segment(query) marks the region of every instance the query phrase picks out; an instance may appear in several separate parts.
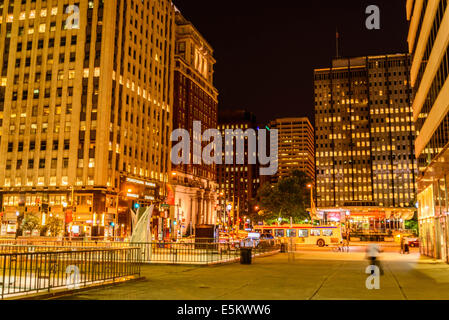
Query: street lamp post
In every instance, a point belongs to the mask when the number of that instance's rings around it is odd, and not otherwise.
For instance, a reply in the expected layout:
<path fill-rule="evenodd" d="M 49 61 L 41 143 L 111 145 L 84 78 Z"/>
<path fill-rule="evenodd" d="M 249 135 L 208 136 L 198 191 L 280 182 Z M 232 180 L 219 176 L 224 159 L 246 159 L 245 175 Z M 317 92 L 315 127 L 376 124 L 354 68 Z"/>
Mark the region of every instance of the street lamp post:
<path fill-rule="evenodd" d="M 65 234 L 67 226 L 66 225 L 66 215 L 65 217 L 67 208 L 68 205 L 67 202 L 64 202 L 62 203 L 63 207 L 63 231 L 64 229 L 63 234 L 63 240 L 65 235 Z"/>

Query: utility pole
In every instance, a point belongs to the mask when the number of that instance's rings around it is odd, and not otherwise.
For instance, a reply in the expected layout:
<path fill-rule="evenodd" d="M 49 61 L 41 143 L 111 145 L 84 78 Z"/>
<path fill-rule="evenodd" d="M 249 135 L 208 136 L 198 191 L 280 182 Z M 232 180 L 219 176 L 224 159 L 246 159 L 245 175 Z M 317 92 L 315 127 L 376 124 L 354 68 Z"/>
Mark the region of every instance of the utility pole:
<path fill-rule="evenodd" d="M 340 36 L 337 28 L 336 33 L 336 57 L 337 59 L 340 58 Z"/>

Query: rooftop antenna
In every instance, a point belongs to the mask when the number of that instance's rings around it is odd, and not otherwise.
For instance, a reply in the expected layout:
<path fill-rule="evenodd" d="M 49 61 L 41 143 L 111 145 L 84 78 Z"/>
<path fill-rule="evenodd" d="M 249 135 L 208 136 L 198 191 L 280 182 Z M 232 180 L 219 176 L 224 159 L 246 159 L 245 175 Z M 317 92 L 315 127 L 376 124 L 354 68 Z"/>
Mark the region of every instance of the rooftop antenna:
<path fill-rule="evenodd" d="M 336 33 L 336 57 L 337 59 L 340 58 L 340 36 L 337 28 Z"/>

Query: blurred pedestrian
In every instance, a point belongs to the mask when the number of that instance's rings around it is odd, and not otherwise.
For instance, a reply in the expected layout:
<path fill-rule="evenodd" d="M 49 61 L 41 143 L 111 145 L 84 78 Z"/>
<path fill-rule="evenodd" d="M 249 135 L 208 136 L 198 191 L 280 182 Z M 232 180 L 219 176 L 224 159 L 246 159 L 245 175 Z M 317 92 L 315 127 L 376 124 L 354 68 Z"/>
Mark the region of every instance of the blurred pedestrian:
<path fill-rule="evenodd" d="M 383 275 L 383 271 L 380 262 L 379 257 L 381 252 L 382 252 L 380 248 L 376 243 L 368 245 L 368 246 L 366 250 L 366 256 L 370 264 L 371 265 L 379 267 L 380 275 Z M 373 269 L 372 274 L 374 273 L 374 270 Z"/>
<path fill-rule="evenodd" d="M 410 243 L 406 242 L 404 244 L 404 254 L 409 254 L 410 252 L 409 248 L 409 244 Z"/>
<path fill-rule="evenodd" d="M 348 252 L 349 252 L 350 240 L 351 239 L 350 236 L 350 229 L 347 229 L 346 234 L 345 250 Z"/>

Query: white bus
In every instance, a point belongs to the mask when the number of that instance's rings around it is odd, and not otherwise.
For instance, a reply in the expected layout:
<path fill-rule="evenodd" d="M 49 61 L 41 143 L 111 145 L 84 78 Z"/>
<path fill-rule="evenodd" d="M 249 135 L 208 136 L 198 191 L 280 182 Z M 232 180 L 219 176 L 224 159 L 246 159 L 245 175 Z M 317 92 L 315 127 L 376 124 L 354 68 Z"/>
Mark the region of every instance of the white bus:
<path fill-rule="evenodd" d="M 324 226 L 302 225 L 292 225 L 271 225 L 255 226 L 255 231 L 261 234 L 270 235 L 277 239 L 289 241 L 292 238 L 295 244 L 303 244 L 316 245 L 320 247 L 331 245 L 339 245 L 342 241 L 342 236 L 340 226 Z"/>

